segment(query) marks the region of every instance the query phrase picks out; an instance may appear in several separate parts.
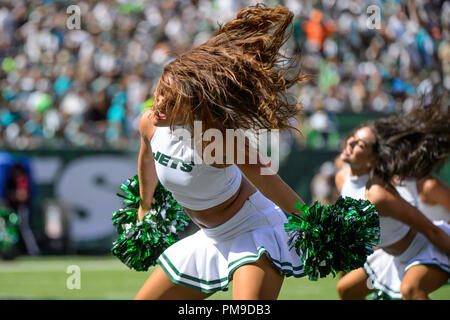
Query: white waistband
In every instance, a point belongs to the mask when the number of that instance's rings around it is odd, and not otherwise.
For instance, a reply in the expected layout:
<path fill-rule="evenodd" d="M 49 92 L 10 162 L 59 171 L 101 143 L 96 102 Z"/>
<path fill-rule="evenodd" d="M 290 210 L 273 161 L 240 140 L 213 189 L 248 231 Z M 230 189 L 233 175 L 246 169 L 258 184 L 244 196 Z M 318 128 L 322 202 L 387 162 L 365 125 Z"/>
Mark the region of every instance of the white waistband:
<path fill-rule="evenodd" d="M 243 233 L 259 228 L 286 222 L 283 219 L 284 213 L 271 201 L 258 191 L 257 191 L 248 198 L 240 210 L 233 216 L 230 219 L 218 226 L 213 228 L 203 228 L 201 229 L 207 237 L 211 238 L 218 241 L 224 241 L 234 238 Z"/>
<path fill-rule="evenodd" d="M 411 259 L 417 255 L 427 244 L 428 243 L 428 239 L 422 234 L 418 232 L 417 233 L 413 239 L 406 250 L 398 256 L 395 256 L 395 260 L 401 263 L 406 263 Z"/>

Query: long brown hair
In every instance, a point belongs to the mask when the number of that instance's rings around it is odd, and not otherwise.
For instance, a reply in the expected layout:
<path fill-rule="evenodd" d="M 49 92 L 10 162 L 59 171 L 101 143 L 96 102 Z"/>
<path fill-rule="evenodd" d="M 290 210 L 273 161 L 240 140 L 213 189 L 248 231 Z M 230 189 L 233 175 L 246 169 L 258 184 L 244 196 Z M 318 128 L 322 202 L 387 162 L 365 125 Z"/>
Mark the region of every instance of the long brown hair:
<path fill-rule="evenodd" d="M 234 19 L 219 28 L 211 39 L 183 54 L 165 67 L 156 89 L 164 95 L 162 103 L 153 107 L 163 112 L 169 111 L 170 127 L 174 128 L 174 114 L 192 129 L 194 120 L 202 120 L 203 131 L 214 127 L 223 132 L 227 129 L 280 129 L 293 128 L 289 123 L 289 119 L 298 115 L 301 109 L 297 101 L 289 98 L 287 90 L 295 84 L 306 79 L 309 75 L 301 75 L 297 63 L 297 56 L 288 59 L 278 51 L 291 34 L 285 32 L 293 20 L 293 14 L 286 7 L 280 6 L 269 8 L 262 4 L 242 9 Z"/>
<path fill-rule="evenodd" d="M 380 177 L 386 182 L 390 182 L 395 176 L 401 180 L 405 178 L 415 178 L 419 179 L 430 174 L 435 170 L 440 168 L 448 158 L 450 151 L 450 113 L 447 96 L 434 95 L 430 103 L 415 107 L 412 111 L 402 114 L 398 114 L 368 122 L 364 125 L 369 127 L 376 137 L 376 142 L 373 147 L 376 163 L 373 169 L 373 174 Z"/>

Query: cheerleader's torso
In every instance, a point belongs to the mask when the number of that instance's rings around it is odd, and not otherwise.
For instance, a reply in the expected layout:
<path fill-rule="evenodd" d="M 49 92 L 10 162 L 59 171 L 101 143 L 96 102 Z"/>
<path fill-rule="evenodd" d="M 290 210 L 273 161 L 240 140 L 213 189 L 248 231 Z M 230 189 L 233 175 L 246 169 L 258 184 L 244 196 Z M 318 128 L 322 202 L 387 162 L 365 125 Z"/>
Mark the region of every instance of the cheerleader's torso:
<path fill-rule="evenodd" d="M 380 241 L 378 245 L 380 247 L 387 247 L 397 242 L 403 238 L 409 231 L 410 227 L 400 221 L 395 219 L 388 216 L 379 215 L 380 227 Z M 355 199 L 361 199 L 366 200 L 365 192 L 366 190 L 366 185 L 369 179 L 369 174 L 358 176 L 350 176 L 349 174 L 346 179 L 342 187 L 341 191 L 341 195 L 345 197 L 351 197 Z"/>
<path fill-rule="evenodd" d="M 220 204 L 229 199 L 238 189 L 241 183 L 242 177 L 241 172 L 237 166 L 233 164 L 224 168 L 218 168 L 204 162 L 193 147 L 192 140 L 186 134 L 187 129 L 183 127 L 179 127 L 173 131 L 168 127 L 157 127 L 151 141 L 151 146 L 154 158 L 157 176 L 160 182 L 167 190 L 171 192 L 175 200 L 181 205 L 189 209 L 196 210 L 202 210 L 210 208 Z"/>

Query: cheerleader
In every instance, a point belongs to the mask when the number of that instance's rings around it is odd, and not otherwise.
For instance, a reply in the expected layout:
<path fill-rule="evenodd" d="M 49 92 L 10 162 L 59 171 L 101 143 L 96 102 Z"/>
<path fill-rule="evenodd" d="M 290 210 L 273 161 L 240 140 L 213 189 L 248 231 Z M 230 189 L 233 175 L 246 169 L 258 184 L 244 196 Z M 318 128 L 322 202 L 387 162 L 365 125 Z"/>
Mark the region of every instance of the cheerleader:
<path fill-rule="evenodd" d="M 336 174 L 336 184 L 342 195 L 367 199 L 375 205 L 380 215 L 380 226 L 381 236 L 379 247 L 367 260 L 363 268 L 356 269 L 345 275 L 339 282 L 337 288 L 339 295 L 342 299 L 362 299 L 375 290 L 381 290 L 394 298 L 413 299 L 428 299 L 430 293 L 442 286 L 448 280 L 450 272 L 450 226 L 444 222 L 434 223 L 416 208 L 419 197 L 412 194 L 409 187 L 401 184 L 395 187 L 394 180 L 406 181 L 411 178 L 421 179 L 429 175 L 434 168 L 445 160 L 450 149 L 450 123 L 449 112 L 441 109 L 437 102 L 425 108 L 418 108 L 407 114 L 393 116 L 366 123 L 357 129 L 347 140 L 340 157 L 349 165 Z"/>
<path fill-rule="evenodd" d="M 286 90 L 305 78 L 295 71 L 288 79 L 285 59 L 278 51 L 287 38 L 285 31 L 294 16 L 286 7 L 266 8 L 263 4 L 241 10 L 235 19 L 223 25 L 212 39 L 184 54 L 166 66 L 154 93 L 154 106 L 140 118 L 141 145 L 138 162 L 139 187 L 141 199 L 138 215 L 141 220 L 151 207 L 151 200 L 158 181 L 168 189 L 194 223 L 200 227 L 198 232 L 173 244 L 158 258 L 158 265 L 138 293 L 135 299 L 204 299 L 218 290 L 228 290 L 229 282 L 233 279 L 233 299 L 276 299 L 285 276 L 300 277 L 304 275 L 300 257 L 288 247 L 288 237 L 283 227 L 287 220 L 283 212 L 300 214 L 293 204 L 303 200 L 276 174 L 261 174 L 262 169 L 271 169 L 258 158 L 256 163 L 249 163 L 250 145 L 246 139 L 243 147 L 236 143 L 237 137 L 223 142 L 223 155 L 235 154 L 232 163 L 219 161 L 220 155 L 214 154 L 216 161 L 199 163 L 194 160 L 209 146 L 203 141 L 195 141 L 194 122 L 201 121 L 203 134 L 209 129 L 216 129 L 225 136 L 226 129 L 289 129 L 289 119 L 298 114 L 300 106 L 285 99 Z M 190 138 L 178 133 L 185 130 L 191 133 Z M 237 161 L 243 153 L 246 162 Z"/>

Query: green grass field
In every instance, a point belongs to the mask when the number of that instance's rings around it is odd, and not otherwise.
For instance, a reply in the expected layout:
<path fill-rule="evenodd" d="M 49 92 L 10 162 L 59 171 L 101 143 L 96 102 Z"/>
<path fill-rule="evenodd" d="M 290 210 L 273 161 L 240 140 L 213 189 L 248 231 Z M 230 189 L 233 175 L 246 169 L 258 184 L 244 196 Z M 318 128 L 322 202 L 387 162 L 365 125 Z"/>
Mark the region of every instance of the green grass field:
<path fill-rule="evenodd" d="M 120 261 L 112 257 L 74 256 L 65 256 L 63 257 L 20 257 L 11 261 L 0 261 L 0 299 L 59 299 L 114 300 L 133 299 L 136 294 L 151 272 L 138 272 L 127 269 Z M 286 278 L 280 293 L 279 299 L 286 300 L 334 300 L 338 297 L 335 289 L 338 279 L 331 276 L 316 282 L 310 281 L 306 278 L 297 279 L 293 278 Z M 72 274 L 66 271 L 70 265 L 78 266 L 80 271 L 80 289 L 67 289 L 67 281 Z M 450 299 L 450 285 L 445 285 L 430 296 L 434 299 Z M 207 299 L 223 299 L 227 300 L 232 298 L 232 290 L 225 292 L 218 292 Z"/>

